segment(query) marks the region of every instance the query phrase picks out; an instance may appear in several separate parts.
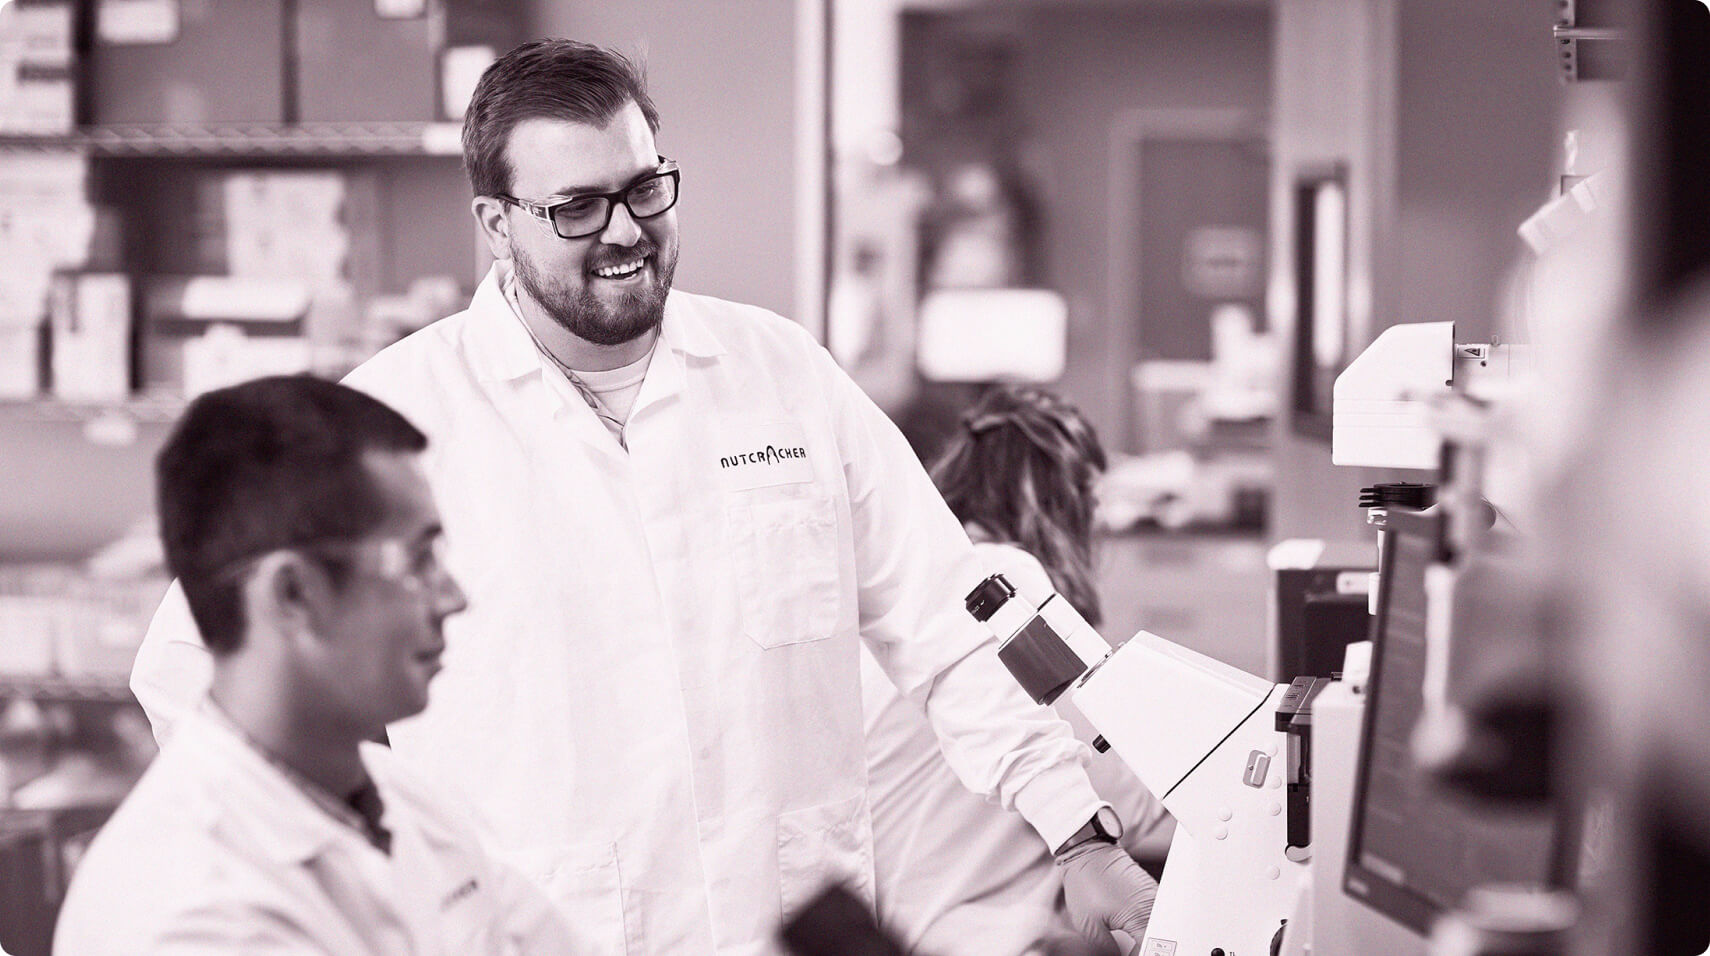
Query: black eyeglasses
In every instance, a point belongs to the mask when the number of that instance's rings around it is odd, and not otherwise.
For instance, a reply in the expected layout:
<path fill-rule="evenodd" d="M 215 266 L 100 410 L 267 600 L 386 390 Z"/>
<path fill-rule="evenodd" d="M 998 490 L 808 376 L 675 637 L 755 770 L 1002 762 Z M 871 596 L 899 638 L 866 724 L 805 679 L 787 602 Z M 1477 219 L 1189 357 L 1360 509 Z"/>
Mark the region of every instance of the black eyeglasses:
<path fill-rule="evenodd" d="M 662 214 L 674 206 L 678 198 L 679 168 L 674 161 L 660 157 L 660 169 L 633 182 L 622 190 L 606 193 L 591 193 L 540 202 L 532 202 L 499 193 L 494 198 L 517 206 L 551 227 L 559 238 L 574 239 L 597 234 L 605 230 L 618 203 L 623 204 L 635 220 L 646 220 Z"/>

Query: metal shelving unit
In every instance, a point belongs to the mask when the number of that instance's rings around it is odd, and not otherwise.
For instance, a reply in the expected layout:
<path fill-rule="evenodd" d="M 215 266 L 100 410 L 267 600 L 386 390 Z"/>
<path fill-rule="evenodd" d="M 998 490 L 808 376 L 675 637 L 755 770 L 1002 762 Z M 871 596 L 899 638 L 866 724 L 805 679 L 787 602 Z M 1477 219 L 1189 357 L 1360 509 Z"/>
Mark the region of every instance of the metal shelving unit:
<path fill-rule="evenodd" d="M 87 402 L 69 401 L 48 396 L 0 400 L 0 420 L 47 422 L 87 422 L 111 415 L 123 415 L 139 423 L 161 423 L 175 421 L 188 403 L 182 398 L 163 396 L 135 396 L 124 400 L 105 402 Z"/>
<path fill-rule="evenodd" d="M 47 701 L 128 704 L 135 701 L 125 677 L 116 675 L 99 677 L 69 677 L 53 675 L 0 674 L 0 700 L 19 698 Z"/>
<path fill-rule="evenodd" d="M 87 126 L 64 136 L 0 136 L 0 154 L 70 151 L 105 157 L 267 157 L 460 156 L 460 125 L 455 123 L 355 123 L 289 125 L 269 124 L 240 124 L 213 126 Z"/>

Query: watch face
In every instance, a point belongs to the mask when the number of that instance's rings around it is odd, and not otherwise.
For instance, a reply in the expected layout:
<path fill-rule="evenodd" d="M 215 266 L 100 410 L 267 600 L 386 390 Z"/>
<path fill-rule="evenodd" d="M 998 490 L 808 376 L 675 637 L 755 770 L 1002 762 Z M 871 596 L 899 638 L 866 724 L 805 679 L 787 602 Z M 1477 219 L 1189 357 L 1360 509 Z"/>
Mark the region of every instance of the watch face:
<path fill-rule="evenodd" d="M 1120 838 L 1124 829 L 1117 814 L 1110 807 L 1101 807 L 1095 814 L 1092 820 L 1093 827 L 1100 835 L 1114 841 Z"/>

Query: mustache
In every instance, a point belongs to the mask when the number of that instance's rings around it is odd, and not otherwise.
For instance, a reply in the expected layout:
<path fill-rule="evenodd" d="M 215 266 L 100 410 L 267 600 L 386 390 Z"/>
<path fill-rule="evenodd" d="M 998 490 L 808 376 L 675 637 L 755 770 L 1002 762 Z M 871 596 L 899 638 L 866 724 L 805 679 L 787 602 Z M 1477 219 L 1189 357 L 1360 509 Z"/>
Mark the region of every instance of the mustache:
<path fill-rule="evenodd" d="M 639 257 L 651 258 L 658 252 L 657 244 L 645 238 L 633 245 L 623 246 L 602 245 L 591 249 L 586 258 L 586 268 L 590 270 L 628 263 Z"/>

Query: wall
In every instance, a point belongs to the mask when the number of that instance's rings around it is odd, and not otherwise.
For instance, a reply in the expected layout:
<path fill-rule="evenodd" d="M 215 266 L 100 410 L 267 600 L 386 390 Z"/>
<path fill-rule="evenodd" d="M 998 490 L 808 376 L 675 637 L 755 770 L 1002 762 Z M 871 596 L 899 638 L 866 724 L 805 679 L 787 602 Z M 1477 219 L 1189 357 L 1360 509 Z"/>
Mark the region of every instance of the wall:
<path fill-rule="evenodd" d="M 1356 354 L 1382 329 L 1395 323 L 1455 320 L 1459 341 L 1489 341 L 1501 292 L 1520 250 L 1516 229 L 1550 194 L 1556 97 L 1550 5 L 1542 0 L 1496 3 L 1485 0 L 1278 0 L 1273 194 L 1270 317 L 1279 328 L 1292 328 L 1291 186 L 1296 172 L 1337 160 L 1347 164 L 1349 181 L 1350 354 Z M 1271 536 L 1371 540 L 1356 502 L 1359 487 L 1383 480 L 1430 480 L 1425 473 L 1342 468 L 1330 465 L 1328 442 L 1296 436 L 1285 419 L 1276 429 L 1277 481 Z"/>
<path fill-rule="evenodd" d="M 1108 323 L 1125 320 L 1110 300 L 1111 130 L 1136 111 L 1200 109 L 1234 110 L 1262 118 L 1270 102 L 1270 12 L 1263 5 L 1124 3 L 1001 5 L 934 14 L 954 18 L 968 30 L 1008 33 L 1017 52 L 1015 87 L 1023 124 L 1021 158 L 1046 211 L 1042 277 L 1045 284 L 1063 292 L 1070 306 L 1067 371 L 1058 387 L 1085 411 L 1113 448 L 1121 446 L 1129 378 L 1127 359 L 1110 348 Z"/>
<path fill-rule="evenodd" d="M 650 91 L 661 114 L 660 150 L 681 163 L 684 188 L 679 208 L 683 247 L 676 280 L 679 288 L 757 304 L 798 318 L 798 213 L 795 203 L 800 166 L 796 140 L 798 0 L 628 0 L 622 3 L 560 3 L 538 0 L 529 23 L 535 36 L 561 36 L 607 45 L 629 55 L 640 54 L 648 68 Z"/>

